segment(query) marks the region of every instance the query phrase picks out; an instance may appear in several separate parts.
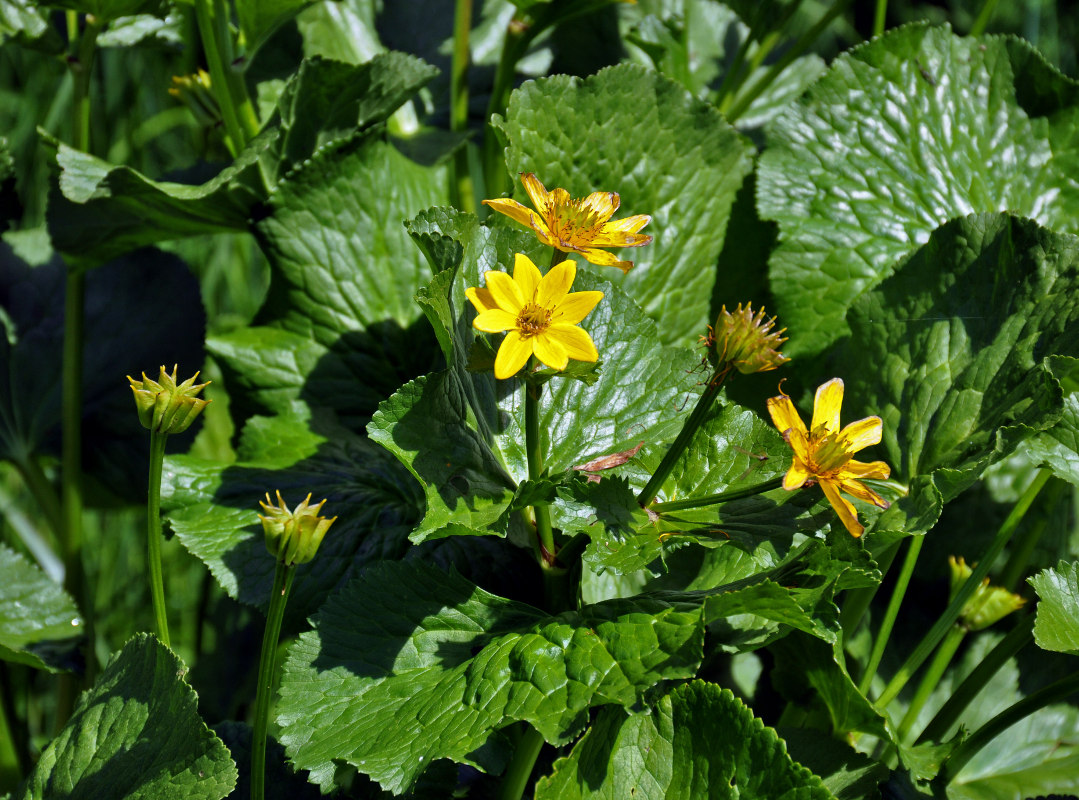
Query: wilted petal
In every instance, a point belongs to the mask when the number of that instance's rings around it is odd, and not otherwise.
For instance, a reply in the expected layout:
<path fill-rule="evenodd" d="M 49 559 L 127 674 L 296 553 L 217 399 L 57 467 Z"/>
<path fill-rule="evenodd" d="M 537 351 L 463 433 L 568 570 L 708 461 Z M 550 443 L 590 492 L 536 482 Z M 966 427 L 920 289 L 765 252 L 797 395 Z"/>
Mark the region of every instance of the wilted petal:
<path fill-rule="evenodd" d="M 839 434 L 839 438 L 843 443 L 848 453 L 855 453 L 867 447 L 878 444 L 881 440 L 883 427 L 881 417 L 872 416 L 848 424 Z"/>
<path fill-rule="evenodd" d="M 850 534 L 855 537 L 860 537 L 865 528 L 859 523 L 853 504 L 839 494 L 838 487 L 828 480 L 821 480 L 820 484 L 827 498 L 843 524 Z"/>
<path fill-rule="evenodd" d="M 768 398 L 766 402 L 767 408 L 776 428 L 782 433 L 788 430 L 795 430 L 800 433 L 804 442 L 808 432 L 789 396 L 781 395 L 776 397 Z"/>

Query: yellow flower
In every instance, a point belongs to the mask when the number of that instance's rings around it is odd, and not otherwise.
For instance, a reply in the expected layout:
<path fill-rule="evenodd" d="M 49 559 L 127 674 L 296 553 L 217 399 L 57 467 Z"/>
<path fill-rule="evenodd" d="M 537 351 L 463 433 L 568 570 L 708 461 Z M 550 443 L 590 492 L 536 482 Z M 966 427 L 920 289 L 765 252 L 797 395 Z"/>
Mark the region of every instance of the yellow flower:
<path fill-rule="evenodd" d="M 842 379 L 835 378 L 816 389 L 811 428 L 807 430 L 789 396 L 783 395 L 767 399 L 767 407 L 775 425 L 793 451 L 793 463 L 784 477 L 783 488 L 792 491 L 817 481 L 848 531 L 857 538 L 865 530 L 857 518 L 855 508 L 840 492 L 884 508 L 888 507 L 888 502 L 861 483 L 862 479 L 887 479 L 890 475 L 890 467 L 882 461 L 867 463 L 854 460 L 851 455 L 867 447 L 879 443 L 882 435 L 882 423 L 880 417 L 874 416 L 850 423 L 840 430 L 840 415 L 844 386 Z"/>
<path fill-rule="evenodd" d="M 576 326 L 604 296 L 600 291 L 569 292 L 575 277 L 576 266 L 570 259 L 556 265 L 543 277 L 528 256 L 516 254 L 512 278 L 504 272 L 488 271 L 485 276 L 487 288 L 469 287 L 465 294 L 479 313 L 472 324 L 476 329 L 489 333 L 508 332 L 497 353 L 494 370 L 495 378 L 506 379 L 517 373 L 533 354 L 542 362 L 553 369 L 562 370 L 567 366 L 569 358 L 594 363 L 599 356 L 590 335 Z"/>
<path fill-rule="evenodd" d="M 652 218 L 648 215 L 637 215 L 615 221 L 610 220 L 620 204 L 619 194 L 612 192 L 596 192 L 581 200 L 573 200 L 565 189 L 557 188 L 549 193 L 533 173 L 523 173 L 520 178 L 536 210 L 531 210 L 514 200 L 507 198 L 482 201 L 492 208 L 533 229 L 544 244 L 565 252 L 578 252 L 593 264 L 617 267 L 627 273 L 633 266 L 632 261 L 622 261 L 612 254 L 598 248 L 613 247 L 636 247 L 650 243 L 653 237 L 638 233 Z"/>

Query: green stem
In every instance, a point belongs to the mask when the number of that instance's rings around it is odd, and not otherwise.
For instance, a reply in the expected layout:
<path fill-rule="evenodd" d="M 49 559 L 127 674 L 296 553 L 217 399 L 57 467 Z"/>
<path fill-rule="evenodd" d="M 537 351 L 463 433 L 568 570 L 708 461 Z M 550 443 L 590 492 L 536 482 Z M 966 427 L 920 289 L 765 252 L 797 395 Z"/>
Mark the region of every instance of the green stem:
<path fill-rule="evenodd" d="M 725 111 L 729 106 L 737 89 L 741 86 L 744 80 L 743 71 L 746 63 L 748 52 L 754 41 L 751 30 L 740 45 L 716 92 L 714 101 L 721 112 Z"/>
<path fill-rule="evenodd" d="M 52 532 L 58 541 L 63 541 L 64 520 L 60 498 L 38 464 L 31 456 L 14 462 L 25 484 L 41 509 Z"/>
<path fill-rule="evenodd" d="M 969 36 L 978 36 L 984 33 L 993 14 L 997 5 L 998 0 L 985 0 L 978 16 L 969 32 Z"/>
<path fill-rule="evenodd" d="M 875 675 L 883 656 L 919 556 L 925 537 L 917 536 L 912 538 L 878 633 L 874 641 L 869 660 L 859 685 L 859 691 L 867 696 Z"/>
<path fill-rule="evenodd" d="M 880 36 L 885 31 L 887 4 L 887 0 L 877 0 L 876 4 L 874 20 L 872 32 L 874 36 Z"/>
<path fill-rule="evenodd" d="M 966 602 L 988 573 L 991 567 L 1012 536 L 1036 497 L 1052 474 L 1049 470 L 1043 468 L 1015 505 L 981 559 L 975 567 L 967 580 L 957 592 L 942 615 L 914 649 L 889 683 L 874 705 L 879 709 L 884 709 L 890 701 L 896 697 L 913 674 L 921 665 L 959 617 Z"/>
<path fill-rule="evenodd" d="M 523 795 L 530 777 L 536 760 L 544 744 L 544 740 L 541 734 L 533 727 L 526 723 L 526 729 L 518 743 L 512 760 L 504 774 L 497 800 L 519 800 Z"/>
<path fill-rule="evenodd" d="M 975 755 L 987 744 L 1004 731 L 1027 716 L 1048 705 L 1065 700 L 1079 691 L 1079 670 L 1023 698 L 991 719 L 958 746 L 943 763 L 937 780 L 943 784 L 950 783 L 968 762 Z"/>
<path fill-rule="evenodd" d="M 938 685 L 968 631 L 966 627 L 960 624 L 954 624 L 941 642 L 923 676 L 905 714 L 900 723 L 897 734 L 899 742 L 907 742 L 908 735 L 926 701 Z"/>
<path fill-rule="evenodd" d="M 227 36 L 227 19 L 217 12 L 218 1 L 212 0 L 195 0 L 195 11 L 199 32 L 211 79 L 211 89 L 220 107 L 226 132 L 226 145 L 233 157 L 237 156 L 246 144 L 246 140 L 238 111 L 230 90 L 230 82 L 221 48 L 227 46 L 227 41 L 220 41 Z"/>
<path fill-rule="evenodd" d="M 759 494 L 779 488 L 782 484 L 783 478 L 778 477 L 754 486 L 695 498 L 689 498 L 682 500 L 650 504 L 649 509 L 658 513 L 667 513 L 716 505 Z"/>
<path fill-rule="evenodd" d="M 542 386 L 525 382 L 525 422 L 526 446 L 529 480 L 539 480 L 543 470 L 542 444 L 539 426 L 539 401 L 542 391 Z M 549 509 L 547 503 L 538 503 L 532 507 L 540 551 L 541 560 L 544 566 L 548 567 L 554 564 L 556 553 Z"/>
<path fill-rule="evenodd" d="M 1050 521 L 1050 515 L 1062 498 L 1065 490 L 1069 485 L 1064 481 L 1054 477 L 1046 486 L 1042 517 L 1029 529 L 1012 550 L 1000 576 L 999 585 L 1013 593 L 1028 565 L 1033 552 Z"/>
<path fill-rule="evenodd" d="M 32 763 L 29 755 L 25 728 L 20 724 L 14 703 L 7 663 L 0 662 L 0 788 L 14 787 L 20 783 L 31 767 Z"/>
<path fill-rule="evenodd" d="M 283 561 L 277 560 L 273 586 L 270 599 L 260 658 L 256 703 L 252 732 L 251 757 L 251 800 L 263 800 L 265 788 L 266 741 L 270 705 L 276 673 L 276 658 L 284 613 L 294 575 L 294 569 Z"/>
<path fill-rule="evenodd" d="M 667 451 L 658 467 L 638 496 L 637 501 L 643 508 L 651 504 L 696 432 L 705 421 L 720 390 L 722 384 L 730 370 L 730 366 L 725 363 L 711 375 L 705 390 L 699 398 L 695 407 L 686 421 L 674 442 Z M 670 503 L 666 503 L 667 510 L 673 510 Z M 699 507 L 696 505 L 687 507 Z"/>
<path fill-rule="evenodd" d="M 962 713 L 979 694 L 1001 667 L 1031 640 L 1035 614 L 1029 613 L 1020 617 L 1015 627 L 983 658 L 975 668 L 960 684 L 918 737 L 916 744 L 933 741 L 940 742 L 957 721 Z"/>
<path fill-rule="evenodd" d="M 163 574 L 161 556 L 161 543 L 163 536 L 160 515 L 160 487 L 167 434 L 153 429 L 151 435 L 147 516 L 147 541 L 148 573 L 157 637 L 167 646 L 171 648 L 163 583 Z"/>
<path fill-rule="evenodd" d="M 470 57 L 469 42 L 471 28 L 473 0 L 456 0 L 453 56 L 451 66 L 450 89 L 450 130 L 463 133 L 468 127 L 469 98 L 467 77 Z M 461 146 L 455 154 L 450 186 L 452 204 L 463 211 L 475 213 L 475 201 L 468 162 L 468 146 Z"/>
<path fill-rule="evenodd" d="M 808 31 L 795 42 L 768 70 L 762 77 L 758 79 L 744 92 L 740 96 L 727 115 L 727 121 L 734 123 L 749 107 L 776 79 L 790 64 L 812 45 L 825 29 L 841 14 L 845 11 L 851 0 L 836 0 L 827 13 Z"/>

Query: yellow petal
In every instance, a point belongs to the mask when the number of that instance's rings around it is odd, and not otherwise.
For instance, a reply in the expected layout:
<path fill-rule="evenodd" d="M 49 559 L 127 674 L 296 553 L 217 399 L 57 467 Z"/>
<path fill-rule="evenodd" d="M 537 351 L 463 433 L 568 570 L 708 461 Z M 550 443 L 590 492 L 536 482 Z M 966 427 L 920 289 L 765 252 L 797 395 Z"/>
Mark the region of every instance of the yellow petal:
<path fill-rule="evenodd" d="M 519 314 L 525 303 L 525 299 L 522 295 L 519 285 L 506 273 L 499 271 L 488 271 L 485 276 L 487 286 L 497 307 L 515 315 Z"/>
<path fill-rule="evenodd" d="M 495 308 L 484 311 L 478 315 L 473 322 L 473 327 L 483 332 L 496 333 L 515 329 L 517 325 L 517 317 L 502 309 Z"/>
<path fill-rule="evenodd" d="M 575 279 L 576 267 L 572 260 L 567 259 L 551 268 L 549 272 L 540 279 L 535 296 L 535 302 L 542 308 L 554 310 L 566 296 Z"/>
<path fill-rule="evenodd" d="M 491 199 L 482 202 L 519 223 L 534 229 L 538 233 L 549 238 L 549 229 L 541 217 L 533 211 L 524 206 L 515 200 L 507 198 Z"/>
<path fill-rule="evenodd" d="M 552 324 L 548 329 L 545 335 L 548 339 L 556 341 L 565 351 L 570 359 L 587 362 L 594 362 L 598 360 L 598 352 L 589 334 L 578 326 L 567 324 Z"/>
<path fill-rule="evenodd" d="M 806 471 L 815 474 L 809 469 L 808 465 L 810 461 L 810 447 L 807 435 L 797 428 L 789 428 L 782 433 L 784 439 L 793 452 L 795 458 L 801 462 L 805 467 Z"/>
<path fill-rule="evenodd" d="M 846 463 L 842 469 L 842 475 L 845 477 L 849 476 L 855 479 L 871 478 L 872 479 L 886 479 L 890 477 L 890 468 L 888 464 L 882 461 L 878 461 L 866 463 L 851 459 Z"/>
<path fill-rule="evenodd" d="M 537 287 L 541 281 L 541 274 L 533 262 L 525 254 L 517 253 L 515 257 L 513 279 L 521 290 L 522 297 L 526 303 L 535 301 Z"/>
<path fill-rule="evenodd" d="M 620 203 L 619 194 L 612 192 L 594 192 L 581 202 L 581 209 L 594 214 L 598 221 L 602 222 L 610 219 L 618 208 Z"/>
<path fill-rule="evenodd" d="M 519 372 L 532 354 L 532 338 L 528 339 L 524 338 L 516 330 L 511 330 L 506 336 L 502 343 L 496 356 L 494 371 L 495 377 L 499 379 L 507 379 Z"/>
<path fill-rule="evenodd" d="M 853 504 L 840 495 L 837 487 L 830 480 L 821 480 L 820 484 L 827 498 L 839 517 L 844 526 L 852 536 L 859 537 L 863 534 L 864 528 L 859 522 Z"/>
<path fill-rule="evenodd" d="M 533 173 L 524 173 L 520 176 L 523 185 L 534 207 L 539 213 L 545 217 L 550 213 L 550 196 L 543 184 L 539 181 Z"/>
<path fill-rule="evenodd" d="M 849 479 L 844 475 L 840 478 L 838 486 L 843 492 L 863 501 L 885 509 L 889 507 L 890 503 L 868 487 L 858 481 Z"/>
<path fill-rule="evenodd" d="M 545 332 L 532 337 L 534 353 L 539 360 L 547 366 L 557 370 L 564 370 L 568 363 L 568 353 L 559 341 L 557 336 L 551 336 L 551 328 Z"/>
<path fill-rule="evenodd" d="M 593 248 L 572 248 L 577 252 L 584 256 L 587 261 L 596 265 L 617 267 L 625 273 L 633 268 L 633 262 L 620 260 L 614 255 L 604 250 Z"/>
<path fill-rule="evenodd" d="M 857 452 L 869 446 L 878 444 L 882 437 L 882 422 L 880 417 L 873 416 L 847 424 L 839 434 L 839 438 L 843 443 L 848 453 Z"/>
<path fill-rule="evenodd" d="M 636 247 L 646 245 L 652 242 L 653 237 L 644 234 L 615 232 L 608 232 L 602 229 L 597 235 L 592 238 L 591 243 L 594 247 Z"/>
<path fill-rule="evenodd" d="M 784 477 L 782 485 L 785 490 L 792 491 L 803 487 L 807 481 L 813 478 L 813 477 L 801 460 L 796 457 L 792 461 L 792 463 Z"/>
<path fill-rule="evenodd" d="M 603 293 L 599 291 L 583 291 L 568 294 L 553 310 L 550 324 L 564 323 L 570 325 L 576 325 L 582 321 L 587 314 L 591 312 L 603 297 Z"/>
<path fill-rule="evenodd" d="M 768 398 L 766 402 L 767 408 L 776 428 L 782 433 L 788 430 L 795 430 L 800 433 L 804 442 L 808 432 L 789 396 L 781 395 L 776 397 Z"/>
<path fill-rule="evenodd" d="M 572 203 L 572 199 L 568 192 L 563 188 L 555 188 L 548 194 L 547 205 L 547 211 L 545 215 L 550 222 L 550 216 L 554 215 L 560 207 L 564 208 L 568 206 Z M 538 208 L 543 214 L 543 206 Z"/>
<path fill-rule="evenodd" d="M 840 431 L 840 412 L 843 398 L 844 386 L 843 381 L 839 378 L 834 378 L 818 388 L 815 395 L 813 415 L 810 429 L 816 431 L 818 427 L 823 425 L 826 431 L 834 433 Z"/>
<path fill-rule="evenodd" d="M 471 301 L 477 312 L 483 312 L 497 307 L 493 297 L 488 289 L 480 287 L 470 287 L 465 290 L 466 297 Z"/>

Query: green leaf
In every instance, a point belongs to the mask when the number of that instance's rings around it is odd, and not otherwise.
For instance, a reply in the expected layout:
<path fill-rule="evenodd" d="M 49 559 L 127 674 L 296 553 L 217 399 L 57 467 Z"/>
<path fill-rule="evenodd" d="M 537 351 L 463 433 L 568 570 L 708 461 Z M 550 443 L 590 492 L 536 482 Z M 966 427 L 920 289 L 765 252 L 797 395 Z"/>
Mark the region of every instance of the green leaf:
<path fill-rule="evenodd" d="M 413 163 L 375 135 L 362 133 L 342 143 L 321 150 L 281 182 L 270 201 L 269 215 L 257 223 L 256 232 L 271 264 L 271 291 L 258 319 L 262 325 L 211 339 L 209 349 L 219 358 L 241 414 L 286 412 L 300 404 L 333 409 L 349 427 L 361 427 L 379 403 L 410 378 L 432 368 L 436 353 L 413 296 L 431 275 L 426 261 L 408 237 L 402 221 L 446 194 L 443 172 Z"/>
<path fill-rule="evenodd" d="M 236 14 L 240 30 L 241 42 L 249 59 L 256 52 L 261 44 L 282 24 L 297 14 L 315 0 L 236 0 Z"/>
<path fill-rule="evenodd" d="M 648 690 L 660 680 L 691 677 L 699 666 L 704 640 L 699 605 L 654 597 L 605 603 L 552 617 L 534 608 L 489 594 L 459 577 L 422 564 L 384 562 L 331 598 L 312 621 L 314 627 L 291 647 L 283 671 L 277 717 L 289 757 L 298 768 L 311 769 L 312 779 L 328 791 L 341 764 L 348 763 L 397 794 L 407 790 L 433 761 L 446 758 L 496 772 L 503 767 L 508 755 L 501 729 L 520 719 L 532 723 L 550 743 L 565 744 L 585 728 L 591 706 L 640 704 Z"/>
<path fill-rule="evenodd" d="M 342 0 L 334 3 L 318 3 L 304 9 L 297 18 L 297 25 L 303 37 L 304 56 L 309 57 L 319 56 L 353 64 L 361 64 L 368 61 L 384 49 L 379 40 L 375 25 L 375 0 Z"/>
<path fill-rule="evenodd" d="M 63 44 L 54 29 L 50 26 L 37 3 L 32 3 L 27 0 L 0 0 L 0 42 L 10 39 L 22 45 L 31 45 L 50 52 L 60 52 L 63 48 Z"/>
<path fill-rule="evenodd" d="M 886 720 L 860 692 L 850 677 L 845 667 L 841 640 L 834 645 L 797 632 L 772 646 L 777 659 L 777 667 L 773 673 L 773 681 L 780 693 L 789 700 L 798 704 L 823 709 L 832 733 L 841 734 L 857 731 L 876 736 L 887 742 L 892 740 Z"/>
<path fill-rule="evenodd" d="M 476 333 L 471 326 L 474 311 L 463 295 L 466 287 L 483 285 L 482 273 L 490 266 L 510 270 L 513 253 L 538 250 L 535 239 L 517 231 L 485 228 L 472 216 L 438 208 L 422 215 L 409 226 L 422 249 L 434 258 L 435 280 L 418 297 L 449 360 L 451 369 L 411 383 L 381 405 L 368 428 L 369 435 L 394 452 L 424 485 L 428 504 L 427 517 L 413 537 L 415 541 L 452 532 L 446 526 L 459 525 L 476 532 L 501 519 L 494 533 L 505 531 L 504 515 L 516 485 L 528 477 L 523 438 L 524 404 L 512 381 L 495 381 L 490 374 L 472 374 L 465 369 Z M 594 340 L 604 364 L 593 386 L 574 380 L 551 380 L 544 387 L 540 405 L 540 428 L 547 438 L 545 468 L 554 475 L 601 455 L 629 449 L 643 438 L 650 438 L 658 425 L 678 425 L 687 396 L 700 392 L 689 372 L 696 360 L 689 352 L 661 347 L 655 326 L 630 299 L 609 284 L 581 270 L 572 290 L 603 290 L 605 298 L 581 325 Z M 625 390 L 623 375 L 636 375 L 632 393 Z"/>
<path fill-rule="evenodd" d="M 197 280 L 178 257 L 148 248 L 124 256 L 86 275 L 85 287 L 83 399 L 83 472 L 102 486 L 113 503 L 117 495 L 144 504 L 148 469 L 148 433 L 140 424 L 125 375 L 156 374 L 159 365 L 178 363 L 186 376 L 192 374 L 202 365 L 205 319 Z M 17 257 L 6 242 L 0 244 L 0 306 L 5 336 L 0 337 L 0 458 L 23 462 L 40 454 L 59 454 L 61 388 L 60 384 L 66 267 L 58 257 L 34 267 Z M 191 444 L 195 429 L 169 441 L 171 448 Z"/>
<path fill-rule="evenodd" d="M 888 778 L 888 766 L 855 750 L 845 742 L 805 728 L 780 728 L 776 730 L 786 745 L 790 757 L 820 777 L 825 787 L 838 800 L 874 800 L 881 796 L 877 785 Z"/>
<path fill-rule="evenodd" d="M 749 149 L 712 106 L 688 97 L 682 87 L 663 76 L 629 64 L 606 69 L 584 80 L 560 75 L 527 83 L 512 94 L 505 118 L 493 120 L 508 140 L 507 165 L 511 173 L 534 172 L 549 190 L 561 186 L 577 198 L 595 191 L 617 191 L 622 203 L 616 217 L 650 213 L 652 221 L 644 231 L 655 238 L 649 246 L 619 251 L 621 258 L 634 261 L 636 267 L 623 278 L 612 270 L 603 273 L 636 300 L 657 323 L 661 342 L 691 345 L 709 322 L 711 291 L 728 218 L 736 193 L 751 168 Z M 558 120 L 559 136 L 550 135 L 551 120 Z M 530 203 L 518 186 L 516 194 L 526 204 Z"/>
<path fill-rule="evenodd" d="M 0 544 L 0 659 L 57 672 L 77 668 L 78 655 L 76 651 L 82 640 L 83 622 L 72 598 L 35 565 L 5 545 Z"/>
<path fill-rule="evenodd" d="M 211 180 L 198 186 L 154 181 L 127 166 L 116 166 L 43 135 L 47 143 L 57 148 L 57 162 L 61 170 L 58 193 L 54 192 L 50 199 L 48 213 L 49 232 L 56 249 L 66 254 L 73 266 L 82 268 L 94 266 L 136 248 L 170 239 L 201 234 L 248 230 L 248 219 L 255 204 L 264 200 L 263 190 L 259 188 L 258 159 L 273 143 L 278 131 L 271 129 L 254 139 L 233 163 Z"/>
<path fill-rule="evenodd" d="M 152 635 L 141 634 L 131 639 L 106 667 L 91 690 L 83 694 L 69 722 L 45 750 L 18 797 L 28 800 L 115 798 L 121 800 L 220 800 L 229 794 L 237 781 L 237 771 L 227 749 L 198 716 L 196 693 L 185 683 L 186 666 Z"/>
<path fill-rule="evenodd" d="M 1075 387 L 1079 374 L 1079 359 L 1060 357 L 1051 360 L 1053 372 L 1066 391 L 1061 418 L 1053 427 L 1043 433 L 1030 437 L 1019 449 L 1033 465 L 1042 464 L 1052 469 L 1055 475 L 1079 486 L 1079 392 Z"/>
<path fill-rule="evenodd" d="M 628 714 L 620 708 L 604 709 L 588 733 L 576 744 L 569 756 L 555 762 L 552 774 L 537 782 L 536 800 L 564 800 L 632 797 L 636 800 L 693 800 L 704 797 L 736 797 L 745 800 L 831 800 L 832 796 L 816 775 L 790 759 L 782 740 L 727 689 L 699 681 L 680 686 L 658 701 L 650 714 Z"/>
<path fill-rule="evenodd" d="M 101 22 L 108 22 L 123 17 L 144 14 L 150 14 L 156 16 L 164 16 L 168 9 L 168 4 L 163 0 L 48 0 L 48 6 L 69 9 L 96 17 Z"/>
<path fill-rule="evenodd" d="M 1002 37 L 959 38 L 945 28 L 913 25 L 895 29 L 836 58 L 825 76 L 771 125 L 759 168 L 758 201 L 762 217 L 779 222 L 781 243 L 771 259 L 771 285 L 779 303 L 779 316 L 790 330 L 789 355 L 818 353 L 846 332 L 843 316 L 855 300 L 890 274 L 897 259 L 925 243 L 933 230 L 951 218 L 977 212 L 1007 211 L 1030 217 L 1055 230 L 1078 232 L 1079 193 L 1071 180 L 1079 154 L 1075 132 L 1079 127 L 1079 84 L 1054 70 L 1024 41 Z"/>
<path fill-rule="evenodd" d="M 278 102 L 281 119 L 281 135 L 277 144 L 280 152 L 278 171 L 283 173 L 310 156 L 323 145 L 351 136 L 358 129 L 365 129 L 384 121 L 411 96 L 436 76 L 439 70 L 419 59 L 402 53 L 388 52 L 376 56 L 368 62 L 358 65 L 316 57 L 305 59 L 287 84 Z"/>
<path fill-rule="evenodd" d="M 164 19 L 146 14 L 142 14 L 114 20 L 95 42 L 98 47 L 129 47 L 151 40 L 161 44 L 166 44 L 177 47 L 182 46 L 182 23 L 179 15 L 171 15 Z"/>
<path fill-rule="evenodd" d="M 228 465 L 182 455 L 167 458 L 161 501 L 170 524 L 184 546 L 205 563 L 228 595 L 266 611 L 276 563 L 266 548 L 258 513 L 264 496 L 279 491 L 291 508 L 310 492 L 327 501 L 322 514 L 338 518 L 323 541 L 315 561 L 297 567 L 287 612 L 291 620 L 301 620 L 316 610 L 330 592 L 341 586 L 374 560 L 402 558 L 408 546 L 407 535 L 416 521 L 419 499 L 409 475 L 382 448 L 326 419 L 284 415 L 271 418 L 252 418 L 244 428 L 237 463 Z"/>
<path fill-rule="evenodd" d="M 1054 568 L 1046 569 L 1027 580 L 1038 594 L 1037 613 L 1034 630 L 1035 641 L 1042 649 L 1079 655 L 1079 562 L 1061 562 Z"/>
<path fill-rule="evenodd" d="M 1073 300 L 1079 288 L 1079 240 L 1048 231 L 1033 222 L 1004 215 L 979 215 L 953 220 L 934 232 L 927 243 L 898 266 L 893 276 L 857 300 L 847 316 L 853 335 L 844 355 L 849 396 L 862 404 L 851 408 L 848 418 L 857 418 L 860 409 L 881 416 L 886 460 L 901 479 L 930 474 L 947 502 L 1031 433 L 1052 427 L 1062 416 L 1062 390 L 1051 369 L 1051 355 L 1079 356 L 1079 306 Z"/>

